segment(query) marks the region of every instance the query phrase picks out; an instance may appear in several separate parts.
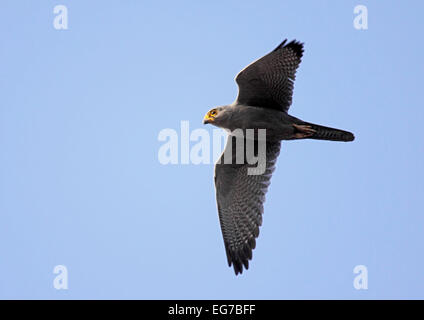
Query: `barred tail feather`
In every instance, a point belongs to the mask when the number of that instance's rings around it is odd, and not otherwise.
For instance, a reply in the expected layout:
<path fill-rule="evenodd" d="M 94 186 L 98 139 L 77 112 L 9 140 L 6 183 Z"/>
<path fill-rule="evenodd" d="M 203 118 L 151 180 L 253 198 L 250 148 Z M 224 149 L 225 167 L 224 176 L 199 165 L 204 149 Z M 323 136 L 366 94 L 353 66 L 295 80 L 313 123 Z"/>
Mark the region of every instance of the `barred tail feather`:
<path fill-rule="evenodd" d="M 313 129 L 317 131 L 311 136 L 307 138 L 312 139 L 323 140 L 340 141 L 345 141 L 343 142 L 353 141 L 355 138 L 353 134 L 353 133 L 346 131 L 338 129 L 323 126 L 311 123 L 303 122 L 302 124 L 311 126 L 312 130 Z"/>

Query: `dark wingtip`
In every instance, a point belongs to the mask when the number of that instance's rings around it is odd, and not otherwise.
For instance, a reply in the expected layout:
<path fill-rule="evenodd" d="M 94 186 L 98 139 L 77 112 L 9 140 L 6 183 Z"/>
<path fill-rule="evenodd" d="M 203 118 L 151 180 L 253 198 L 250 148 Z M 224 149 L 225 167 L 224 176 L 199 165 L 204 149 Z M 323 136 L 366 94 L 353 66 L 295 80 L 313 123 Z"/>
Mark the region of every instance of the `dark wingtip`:
<path fill-rule="evenodd" d="M 276 51 L 284 46 L 287 41 L 287 39 L 283 40 L 273 51 Z"/>
<path fill-rule="evenodd" d="M 236 276 L 243 273 L 243 268 L 248 271 L 249 266 L 249 262 L 252 258 L 252 244 L 255 245 L 255 240 L 253 237 L 253 241 L 250 240 L 245 243 L 242 247 L 237 249 L 238 250 L 232 250 L 228 248 L 226 249 L 227 253 L 228 264 L 231 268 L 232 265 Z"/>
<path fill-rule="evenodd" d="M 241 262 L 239 261 L 233 261 L 233 266 L 236 276 L 243 273 L 243 267 Z"/>
<path fill-rule="evenodd" d="M 303 49 L 304 44 L 296 40 L 293 40 L 287 44 L 286 45 L 287 39 L 285 39 L 274 51 L 278 50 L 282 48 L 290 48 L 296 55 L 299 59 L 302 58 L 304 51 L 304 47 Z"/>
<path fill-rule="evenodd" d="M 243 273 L 243 265 L 246 270 L 248 270 L 249 266 L 248 264 L 248 260 L 243 260 L 245 261 L 238 261 L 237 263 L 233 263 L 233 265 L 234 271 L 236 276 Z"/>
<path fill-rule="evenodd" d="M 292 49 L 295 53 L 296 55 L 299 59 L 302 58 L 304 51 L 304 47 L 303 49 L 304 44 L 299 42 L 295 40 L 293 40 L 288 44 L 284 47 Z"/>
<path fill-rule="evenodd" d="M 346 142 L 354 141 L 355 139 L 355 137 L 353 133 L 349 132 L 347 132 L 347 134 L 345 136 Z"/>

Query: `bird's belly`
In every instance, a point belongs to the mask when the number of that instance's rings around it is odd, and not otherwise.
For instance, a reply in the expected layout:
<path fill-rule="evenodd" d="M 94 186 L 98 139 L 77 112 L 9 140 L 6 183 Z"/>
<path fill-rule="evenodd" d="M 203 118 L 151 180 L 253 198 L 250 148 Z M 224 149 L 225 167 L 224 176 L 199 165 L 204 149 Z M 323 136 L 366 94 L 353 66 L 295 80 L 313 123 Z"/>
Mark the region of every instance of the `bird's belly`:
<path fill-rule="evenodd" d="M 285 113 L 278 111 L 256 107 L 244 106 L 237 110 L 240 112 L 234 117 L 232 117 L 231 122 L 230 134 L 234 135 L 238 135 L 242 134 L 246 135 L 249 130 L 254 132 L 256 138 L 258 137 L 258 133 L 264 129 L 267 140 L 272 139 L 280 140 L 290 136 L 294 130 L 291 124 L 289 116 Z"/>

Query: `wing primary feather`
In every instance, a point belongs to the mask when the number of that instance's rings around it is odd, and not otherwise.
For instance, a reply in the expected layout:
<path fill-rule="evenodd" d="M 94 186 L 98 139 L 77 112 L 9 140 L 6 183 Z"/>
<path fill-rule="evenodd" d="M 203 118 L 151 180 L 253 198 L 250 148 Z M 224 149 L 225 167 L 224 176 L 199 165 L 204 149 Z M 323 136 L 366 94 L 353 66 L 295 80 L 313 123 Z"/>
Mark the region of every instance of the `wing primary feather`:
<path fill-rule="evenodd" d="M 232 266 L 236 275 L 240 274 L 249 267 L 249 260 L 251 260 L 253 255 L 253 250 L 256 246 L 256 239 L 259 235 L 259 228 L 262 223 L 263 204 L 273 169 L 280 150 L 280 141 L 276 142 L 267 142 L 266 153 L 267 164 L 265 172 L 261 175 L 248 175 L 247 170 L 249 166 L 248 163 L 235 165 L 228 164 L 218 161 L 215 167 L 215 180 L 217 203 L 219 218 L 225 246 L 228 266 Z M 232 143 L 237 143 L 230 135 L 227 140 L 226 148 L 232 147 Z"/>
<path fill-rule="evenodd" d="M 239 93 L 236 100 L 236 104 L 266 108 L 287 112 L 292 102 L 292 97 L 294 86 L 295 75 L 304 53 L 303 44 L 295 39 L 288 43 L 286 38 L 278 47 L 266 55 L 252 63 L 239 72 L 235 79 L 239 87 Z"/>
<path fill-rule="evenodd" d="M 284 47 L 289 48 L 296 54 L 297 58 L 301 59 L 303 57 L 304 49 L 304 43 L 299 42 L 295 40 L 293 40 Z"/>
<path fill-rule="evenodd" d="M 277 51 L 279 49 L 284 46 L 287 41 L 287 39 L 283 40 L 273 51 Z"/>

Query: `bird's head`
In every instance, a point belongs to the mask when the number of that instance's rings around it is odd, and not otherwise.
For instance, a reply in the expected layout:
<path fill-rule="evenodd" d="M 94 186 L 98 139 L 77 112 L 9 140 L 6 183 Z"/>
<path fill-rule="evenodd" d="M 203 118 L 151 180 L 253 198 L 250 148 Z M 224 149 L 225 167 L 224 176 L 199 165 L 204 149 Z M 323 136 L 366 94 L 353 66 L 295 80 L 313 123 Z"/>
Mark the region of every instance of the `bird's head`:
<path fill-rule="evenodd" d="M 220 126 L 221 121 L 225 118 L 225 108 L 223 107 L 216 107 L 207 112 L 203 120 L 203 124 L 208 124 L 208 123 L 212 124 L 216 126 Z"/>

